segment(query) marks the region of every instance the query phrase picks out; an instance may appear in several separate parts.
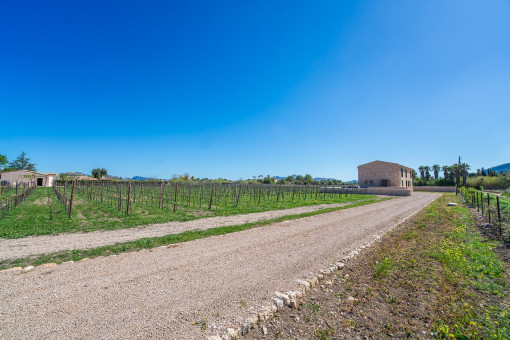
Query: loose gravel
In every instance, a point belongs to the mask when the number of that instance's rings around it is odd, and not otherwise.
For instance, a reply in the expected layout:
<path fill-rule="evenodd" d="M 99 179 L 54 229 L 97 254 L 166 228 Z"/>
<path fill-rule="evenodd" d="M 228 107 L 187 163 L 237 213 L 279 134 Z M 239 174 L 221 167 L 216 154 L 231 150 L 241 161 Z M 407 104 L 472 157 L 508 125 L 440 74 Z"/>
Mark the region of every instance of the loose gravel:
<path fill-rule="evenodd" d="M 73 338 L 129 338 L 202 339 L 228 326 L 236 326 L 259 305 L 269 305 L 273 292 L 297 289 L 296 280 L 317 272 L 356 248 L 393 228 L 396 224 L 410 216 L 438 197 L 437 193 L 413 193 L 413 195 L 373 204 L 265 226 L 235 233 L 201 239 L 172 246 L 48 267 L 40 266 L 28 272 L 0 272 L 0 339 L 39 338 L 50 339 Z"/>
<path fill-rule="evenodd" d="M 148 225 L 132 228 L 113 230 L 97 231 L 85 233 L 64 233 L 57 235 L 37 236 L 15 239 L 0 239 L 0 260 L 12 259 L 47 253 L 78 249 L 88 249 L 146 238 L 158 237 L 193 230 L 200 230 L 256 222 L 281 217 L 287 215 L 299 214 L 348 205 L 357 202 L 347 203 L 325 204 L 247 214 L 228 216 L 221 216 L 206 218 L 183 222 L 172 222 Z"/>

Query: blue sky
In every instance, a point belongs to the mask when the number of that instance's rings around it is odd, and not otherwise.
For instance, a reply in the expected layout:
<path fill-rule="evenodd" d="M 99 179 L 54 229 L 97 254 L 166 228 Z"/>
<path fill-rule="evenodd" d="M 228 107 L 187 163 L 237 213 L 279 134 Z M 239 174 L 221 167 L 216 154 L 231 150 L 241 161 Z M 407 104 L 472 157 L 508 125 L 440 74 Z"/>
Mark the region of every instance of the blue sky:
<path fill-rule="evenodd" d="M 311 174 L 316 177 L 333 177 L 345 180 L 357 179 L 357 165 L 377 159 L 413 166 L 454 163 L 459 155 L 475 169 L 510 162 L 510 3 L 506 1 L 333 1 L 2 1 L 0 9 L 0 152 L 11 160 L 24 150 L 43 172 L 89 171 L 95 167 L 104 167 L 114 175 L 171 177 L 175 173 L 188 173 L 197 177 L 238 179 L 261 175 Z"/>

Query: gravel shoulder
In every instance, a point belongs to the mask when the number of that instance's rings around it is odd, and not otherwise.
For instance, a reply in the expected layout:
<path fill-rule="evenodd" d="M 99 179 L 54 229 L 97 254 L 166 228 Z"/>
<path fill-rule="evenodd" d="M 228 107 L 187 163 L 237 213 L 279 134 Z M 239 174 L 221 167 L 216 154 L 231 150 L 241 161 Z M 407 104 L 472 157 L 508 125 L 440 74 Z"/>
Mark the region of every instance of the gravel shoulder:
<path fill-rule="evenodd" d="M 47 253 L 78 249 L 88 249 L 146 238 L 158 237 L 193 230 L 200 230 L 262 221 L 284 216 L 309 212 L 352 204 L 357 202 L 350 203 L 325 204 L 247 214 L 204 218 L 185 222 L 172 222 L 148 225 L 132 228 L 113 230 L 106 230 L 83 233 L 64 233 L 57 235 L 33 236 L 15 239 L 0 239 L 0 260 L 13 259 Z"/>
<path fill-rule="evenodd" d="M 297 288 L 296 279 L 305 278 L 311 273 L 316 273 L 359 246 L 388 231 L 438 197 L 436 193 L 414 193 L 409 197 L 404 197 L 360 207 L 269 225 L 240 232 L 202 239 L 173 246 L 47 267 L 40 266 L 27 273 L 0 272 L 0 339 L 34 338 L 56 339 L 67 338 L 133 338 L 202 339 L 208 334 L 215 334 L 220 327 L 237 325 L 250 314 L 250 307 L 270 304 L 269 298 L 276 291 L 284 291 Z"/>

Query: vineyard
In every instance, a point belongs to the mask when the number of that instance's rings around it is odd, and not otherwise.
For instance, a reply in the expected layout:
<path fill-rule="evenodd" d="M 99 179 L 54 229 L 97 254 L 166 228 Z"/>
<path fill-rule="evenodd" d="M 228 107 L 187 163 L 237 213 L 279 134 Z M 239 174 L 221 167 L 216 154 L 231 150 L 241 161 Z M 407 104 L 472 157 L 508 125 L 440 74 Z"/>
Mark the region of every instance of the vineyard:
<path fill-rule="evenodd" d="M 16 238 L 34 235 L 56 234 L 62 232 L 74 232 L 126 228 L 149 224 L 173 221 L 185 221 L 214 216 L 224 216 L 330 203 L 352 203 L 375 198 L 357 190 L 355 195 L 352 189 L 341 189 L 335 192 L 324 190 L 325 186 L 299 186 L 252 184 L 229 184 L 173 182 L 123 182 L 57 181 L 53 188 L 36 188 L 25 203 L 12 212 L 8 213 L 4 219 L 0 219 L 0 238 Z"/>
<path fill-rule="evenodd" d="M 55 193 L 68 212 L 72 207 L 71 202 L 75 193 L 79 196 L 125 212 L 126 214 L 143 212 L 146 207 L 157 208 L 175 213 L 179 210 L 195 210 L 218 211 L 248 208 L 256 210 L 264 210 L 268 207 L 276 208 L 280 205 L 287 207 L 335 201 L 353 193 L 352 189 L 340 189 L 340 193 L 325 190 L 325 186 L 288 186 L 278 185 L 228 184 L 202 183 L 136 182 L 102 182 L 81 181 L 75 182 L 57 181 L 54 186 Z"/>
<path fill-rule="evenodd" d="M 488 193 L 472 188 L 467 188 L 461 187 L 461 194 L 469 205 L 477 210 L 481 215 L 481 219 L 486 222 L 490 226 L 494 228 L 499 237 L 507 241 L 510 241 L 510 200 L 506 197 Z"/>
<path fill-rule="evenodd" d="M 26 199 L 32 192 L 36 186 L 30 184 L 18 185 L 6 185 L 0 184 L 0 218 L 4 218 L 8 212 L 16 208 L 19 204 L 23 203 Z"/>

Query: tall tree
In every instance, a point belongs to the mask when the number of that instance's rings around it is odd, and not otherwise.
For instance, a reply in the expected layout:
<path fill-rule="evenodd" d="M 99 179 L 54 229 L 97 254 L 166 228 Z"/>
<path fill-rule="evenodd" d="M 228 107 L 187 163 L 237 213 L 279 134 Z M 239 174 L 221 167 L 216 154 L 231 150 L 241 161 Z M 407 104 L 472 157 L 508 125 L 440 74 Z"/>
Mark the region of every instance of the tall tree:
<path fill-rule="evenodd" d="M 441 168 L 438 164 L 434 164 L 432 167 L 432 168 L 434 172 L 434 178 L 437 180 L 439 176 L 439 172 L 441 169 Z"/>
<path fill-rule="evenodd" d="M 22 152 L 16 159 L 9 164 L 9 167 L 13 168 L 15 170 L 23 170 L 36 171 L 36 169 L 35 164 L 34 164 L 30 162 L 30 158 L 26 157 L 26 153 Z"/>
<path fill-rule="evenodd" d="M 423 166 L 419 166 L 420 177 L 423 178 L 425 177 L 425 173 L 424 170 L 425 172 L 425 167 Z"/>
<path fill-rule="evenodd" d="M 468 172 L 471 168 L 470 167 L 467 163 L 461 163 L 460 166 L 460 170 L 463 180 L 463 185 L 466 186 L 467 176 L 468 178 Z"/>
<path fill-rule="evenodd" d="M 107 175 L 107 170 L 104 168 L 94 168 L 91 173 L 93 177 L 99 180 L 103 179 L 101 178 Z"/>
<path fill-rule="evenodd" d="M 306 174 L 305 177 L 306 183 L 309 184 L 315 184 L 316 182 L 313 177 L 309 174 Z"/>
<path fill-rule="evenodd" d="M 447 179 L 448 179 L 449 170 L 449 166 L 445 165 L 442 166 L 443 174 L 444 178 Z"/>
<path fill-rule="evenodd" d="M 7 163 L 8 165 L 8 160 L 6 156 L 0 154 L 0 171 L 2 171 L 5 167 Z"/>
<path fill-rule="evenodd" d="M 456 184 L 460 186 L 460 182 L 461 170 L 458 164 L 453 164 L 452 167 L 452 171 L 455 177 Z"/>
<path fill-rule="evenodd" d="M 431 177 L 430 172 L 430 167 L 428 166 L 424 166 L 425 176 L 427 181 L 430 180 Z"/>

